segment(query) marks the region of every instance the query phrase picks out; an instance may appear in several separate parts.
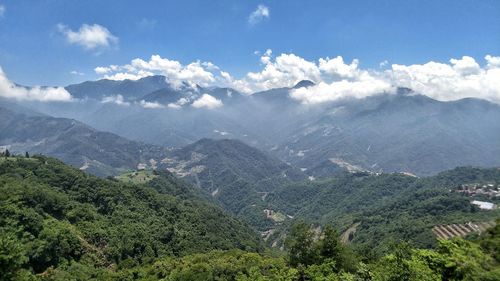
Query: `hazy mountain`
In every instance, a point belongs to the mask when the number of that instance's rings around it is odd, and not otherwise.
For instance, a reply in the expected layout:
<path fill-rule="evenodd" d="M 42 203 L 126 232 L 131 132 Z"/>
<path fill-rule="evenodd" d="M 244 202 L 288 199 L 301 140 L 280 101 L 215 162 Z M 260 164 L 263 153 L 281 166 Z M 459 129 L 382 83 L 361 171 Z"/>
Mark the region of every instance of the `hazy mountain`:
<path fill-rule="evenodd" d="M 78 84 L 70 85 L 64 88 L 74 97 L 81 99 L 88 98 L 100 100 L 106 96 L 113 96 L 120 95 L 129 100 L 139 98 L 147 94 L 162 88 L 170 87 L 170 86 L 165 77 L 160 75 L 150 76 L 135 80 L 126 80 L 120 81 L 104 79 L 96 81 L 88 81 Z"/>
<path fill-rule="evenodd" d="M 500 165 L 500 123 L 493 120 L 500 120 L 500 106 L 482 100 L 470 99 L 448 102 L 442 102 L 420 95 L 401 92 L 397 94 L 388 94 L 340 103 L 324 108 L 322 114 L 296 128 L 277 150 L 280 157 L 300 167 L 314 167 L 319 162 L 327 160 L 337 164 L 344 164 L 374 171 L 405 171 L 421 175 L 426 175 L 463 165 L 496 166 Z"/>
<path fill-rule="evenodd" d="M 203 87 L 197 86 L 193 87 L 187 84 L 184 84 L 179 87 L 175 87 L 167 86 L 145 95 L 137 99 L 137 101 L 143 100 L 149 102 L 155 102 L 164 105 L 173 104 L 179 106 L 188 106 L 190 105 L 204 94 L 208 94 L 226 104 L 236 101 L 243 97 L 243 94 L 231 88 L 209 87 Z"/>
<path fill-rule="evenodd" d="M 131 141 L 111 133 L 98 131 L 80 122 L 65 118 L 57 118 L 26 111 L 19 113 L 0 107 L 0 145 L 8 148 L 11 152 L 20 153 L 27 151 L 32 154 L 39 153 L 56 157 L 76 167 L 94 174 L 101 175 L 115 174 L 124 170 L 137 169 L 138 165 L 152 165 L 151 159 L 157 159 L 166 154 L 167 150 L 160 147 Z"/>
<path fill-rule="evenodd" d="M 77 119 L 99 130 L 108 131 L 135 141 L 170 147 L 182 147 L 203 138 L 224 138 L 239 139 L 260 149 L 268 152 L 316 177 L 329 176 L 340 170 L 404 171 L 420 175 L 429 175 L 461 165 L 500 166 L 500 123 L 495 121 L 500 119 L 500 106 L 483 100 L 472 99 L 444 102 L 438 101 L 403 88 L 394 93 L 383 93 L 361 99 L 348 99 L 314 105 L 304 105 L 290 97 L 290 91 L 299 87 L 309 87 L 315 84 L 310 81 L 301 81 L 291 88 L 279 88 L 247 95 L 242 94 L 230 88 L 206 88 L 185 84 L 173 89 L 160 75 L 134 81 L 124 81 L 120 82 L 104 80 L 79 84 L 92 85 L 99 96 L 110 94 L 108 85 L 123 85 L 132 83 L 128 97 L 135 99 L 128 104 L 102 103 L 98 101 L 80 101 L 67 104 L 38 103 L 31 106 L 50 115 Z M 210 109 L 193 107 L 191 103 L 205 93 L 222 101 L 222 106 Z M 79 96 L 95 96 L 93 88 L 82 87 Z M 158 108 L 144 108 L 138 103 L 142 100 L 159 104 Z M 146 86 L 138 93 L 139 85 L 151 85 L 158 87 L 146 94 Z M 176 108 L 168 108 L 167 104 L 177 104 Z"/>

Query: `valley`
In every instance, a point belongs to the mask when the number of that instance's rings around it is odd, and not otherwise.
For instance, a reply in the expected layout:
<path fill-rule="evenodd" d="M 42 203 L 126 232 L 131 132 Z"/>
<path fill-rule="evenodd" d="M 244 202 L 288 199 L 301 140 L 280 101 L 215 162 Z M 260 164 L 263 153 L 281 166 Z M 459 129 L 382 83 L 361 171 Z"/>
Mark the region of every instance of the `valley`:
<path fill-rule="evenodd" d="M 114 0 L 59 1 L 0 0 L 0 281 L 500 281 L 500 38 L 500 0 L 469 1 L 369 1 L 236 1 L 232 0 L 146 1 Z"/>

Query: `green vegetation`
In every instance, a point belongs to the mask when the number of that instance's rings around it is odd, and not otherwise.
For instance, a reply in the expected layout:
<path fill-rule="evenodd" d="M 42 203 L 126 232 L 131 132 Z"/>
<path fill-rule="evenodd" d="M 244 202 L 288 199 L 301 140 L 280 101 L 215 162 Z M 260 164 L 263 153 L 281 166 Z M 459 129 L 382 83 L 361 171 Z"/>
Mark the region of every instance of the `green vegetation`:
<path fill-rule="evenodd" d="M 500 210 L 482 211 L 470 204 L 471 198 L 453 191 L 462 184 L 474 182 L 500 182 L 500 169 L 458 168 L 429 178 L 417 178 L 400 174 L 369 175 L 365 173 L 349 174 L 321 181 L 304 182 L 283 186 L 267 197 L 268 205 L 275 210 L 292 216 L 296 219 L 302 219 L 312 222 L 317 226 L 332 224 L 338 229 L 344 231 L 357 224 L 356 231 L 350 234 L 350 239 L 357 251 L 378 256 L 385 254 L 392 243 L 399 241 L 409 241 L 413 246 L 427 248 L 437 246 L 437 241 L 431 230 L 434 225 L 440 224 L 463 223 L 470 221 L 492 221 L 500 216 Z M 276 241 L 284 243 L 283 234 L 287 232 L 294 220 L 289 220 L 267 241 L 271 244 Z"/>
<path fill-rule="evenodd" d="M 459 201 L 456 193 L 436 193 L 431 184 L 447 186 L 469 180 L 489 181 L 497 175 L 495 171 L 479 170 L 460 180 L 450 179 L 457 171 L 442 174 L 432 179 L 413 179 L 398 175 L 341 177 L 327 182 L 332 183 L 351 183 L 348 188 L 363 188 L 374 197 L 400 186 L 396 198 L 409 200 L 411 194 L 416 197 L 411 201 L 396 201 L 389 198 L 375 200 L 369 204 L 381 205 L 375 208 L 354 209 L 354 213 L 367 216 L 366 220 L 352 219 L 358 224 L 351 244 L 344 244 L 335 227 L 327 223 L 322 227 L 299 220 L 292 224 L 284 242 L 284 252 L 273 252 L 264 249 L 250 228 L 208 203 L 207 195 L 185 184 L 167 172 L 142 173 L 151 178 L 143 184 L 124 182 L 114 179 L 101 179 L 71 168 L 52 158 L 37 156 L 26 158 L 17 156 L 5 158 L 0 164 L 0 280 L 204 280 L 233 280 L 237 281 L 264 280 L 298 281 L 303 280 L 419 280 L 500 280 L 500 218 L 496 226 L 482 235 L 468 238 L 438 241 L 432 244 L 433 248 L 417 247 L 419 239 L 406 239 L 407 235 L 414 233 L 429 219 L 458 219 L 454 215 L 468 215 L 482 217 L 484 213 L 471 208 L 468 201 Z M 340 195 L 339 190 L 326 192 L 320 182 L 307 191 L 309 195 L 331 196 L 330 192 Z M 360 246 L 371 245 L 376 238 L 385 248 L 376 255 Z M 389 227 L 401 224 L 404 218 L 414 218 L 415 226 L 406 232 L 402 229 Z M 296 202 L 309 202 L 295 193 L 296 198 L 287 207 L 301 211 Z M 380 235 L 383 227 L 393 237 L 392 241 L 385 236 L 368 239 L 363 235 Z M 316 209 L 321 211 L 321 201 L 317 201 Z M 352 203 L 362 199 L 349 197 Z M 364 225 L 369 225 L 368 230 L 361 231 Z M 393 217 L 397 224 L 388 223 Z M 320 213 L 317 222 L 325 216 Z M 395 228 L 404 233 L 397 235 Z"/>
<path fill-rule="evenodd" d="M 137 184 L 141 184 L 146 183 L 157 177 L 153 170 L 140 170 L 138 171 L 134 171 L 125 173 L 115 177 L 117 180 L 129 183 Z"/>
<path fill-rule="evenodd" d="M 170 156 L 171 160 L 167 163 L 159 163 L 158 165 L 161 169 L 168 168 L 175 170 L 180 174 L 187 174 L 186 179 L 209 193 L 213 194 L 213 198 L 227 211 L 243 219 L 252 226 L 261 231 L 267 230 L 275 225 L 275 220 L 264 215 L 267 203 L 262 200 L 263 193 L 273 191 L 284 184 L 305 179 L 305 175 L 301 171 L 286 164 L 240 141 L 227 139 L 223 140 L 202 139 L 181 149 L 173 151 Z M 283 216 L 275 217 L 279 221 L 284 220 Z"/>
<path fill-rule="evenodd" d="M 17 157 L 15 161 L 4 161 L 0 163 L 0 264 L 5 276 L 12 273 L 49 275 L 53 272 L 65 271 L 71 268 L 92 272 L 92 268 L 107 268 L 119 270 L 149 263 L 159 258 L 178 256 L 218 249 L 222 250 L 239 249 L 257 251 L 261 246 L 256 235 L 250 228 L 225 213 L 220 209 L 199 200 L 177 181 L 171 181 L 168 176 L 158 177 L 151 182 L 152 186 L 128 184 L 94 177 L 72 168 L 55 159 L 35 155 L 29 159 Z"/>

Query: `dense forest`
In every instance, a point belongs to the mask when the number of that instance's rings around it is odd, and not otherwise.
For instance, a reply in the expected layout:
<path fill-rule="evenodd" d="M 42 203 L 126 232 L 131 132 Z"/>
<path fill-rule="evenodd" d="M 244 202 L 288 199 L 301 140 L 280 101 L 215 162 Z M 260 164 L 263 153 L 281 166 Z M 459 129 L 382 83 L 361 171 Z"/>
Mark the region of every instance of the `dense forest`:
<path fill-rule="evenodd" d="M 487 169 L 461 167 L 430 177 L 420 178 L 398 173 L 374 175 L 367 173 L 347 173 L 328 179 L 284 185 L 267 197 L 268 206 L 278 212 L 284 213 L 293 217 L 278 227 L 269 241 L 283 243 L 286 232 L 298 218 L 313 223 L 317 228 L 331 223 L 342 232 L 352 227 L 355 231 L 350 239 L 359 252 L 380 256 L 387 252 L 391 243 L 401 240 L 409 242 L 418 247 L 429 248 L 437 245 L 437 240 L 431 230 L 433 226 L 440 224 L 463 223 L 471 221 L 493 221 L 500 216 L 500 210 L 484 211 L 469 203 L 472 199 L 455 191 L 463 184 L 472 183 L 500 183 L 500 170 L 495 168 Z M 488 198 L 489 201 L 498 202 L 499 198 Z"/>
<path fill-rule="evenodd" d="M 324 203 L 352 189 L 371 190 L 365 198 L 349 197 L 346 202 L 354 204 L 373 196 L 374 202 L 366 201 L 364 208 L 349 210 L 365 219 L 352 218 L 368 231 L 360 231 L 348 244 L 342 243 L 336 220 L 332 219 L 337 214 L 333 205 L 317 205 L 316 209 L 307 211 L 321 215 L 306 222 L 300 217 L 289 224 L 287 234 L 283 239 L 283 251 L 266 248 L 251 228 L 212 204 L 210 196 L 182 182 L 167 172 L 153 172 L 142 182 L 97 178 L 70 167 L 53 158 L 26 155 L 0 158 L 0 280 L 500 280 L 500 223 L 482 235 L 462 239 L 442 240 L 428 244 L 417 239 L 407 239 L 432 219 L 452 218 L 453 214 L 478 219 L 486 217 L 456 193 L 436 193 L 435 185 L 454 185 L 469 181 L 490 181 L 499 174 L 494 170 L 456 170 L 441 174 L 431 179 L 417 179 L 401 175 L 349 175 L 314 184 L 302 193 L 290 192 L 286 211 L 309 214 L 299 208 L 307 198 L 324 198 Z M 381 192 L 390 197 L 390 190 L 397 187 L 401 189 L 395 199 L 379 200 Z M 408 231 L 398 234 L 401 228 L 389 228 L 396 225 L 407 227 L 411 226 L 411 219 L 423 215 L 423 219 L 414 221 L 414 227 Z M 380 244 L 385 248 L 367 252 L 366 247 Z M 388 237 L 376 236 L 385 228 Z M 337 188 L 324 189 L 325 182 Z M 272 200 L 276 202 L 281 199 L 276 193 Z M 319 221 L 323 226 L 318 232 Z M 282 187 L 290 189 L 295 185 Z"/>
<path fill-rule="evenodd" d="M 14 260 L 26 266 L 34 273 L 43 273 L 50 269 L 65 265 L 69 261 L 101 267 L 120 269 L 146 263 L 160 257 L 185 255 L 203 251 L 238 249 L 256 251 L 261 247 L 257 234 L 249 227 L 227 214 L 221 209 L 205 202 L 193 195 L 189 194 L 189 188 L 183 187 L 181 182 L 162 177 L 151 183 L 157 190 L 148 186 L 128 184 L 113 180 L 97 178 L 72 168 L 55 159 L 39 156 L 30 158 L 12 157 L 0 159 L 0 217 L 2 254 L 19 255 Z"/>

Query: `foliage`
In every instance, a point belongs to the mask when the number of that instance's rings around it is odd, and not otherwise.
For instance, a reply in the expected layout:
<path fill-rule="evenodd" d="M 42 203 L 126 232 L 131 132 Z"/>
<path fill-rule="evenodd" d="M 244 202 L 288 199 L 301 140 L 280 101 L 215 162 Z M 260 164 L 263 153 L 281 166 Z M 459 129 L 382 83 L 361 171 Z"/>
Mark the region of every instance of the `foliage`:
<path fill-rule="evenodd" d="M 369 252 L 355 254 L 349 245 L 342 244 L 337 230 L 329 225 L 323 228 L 301 221 L 292 226 L 286 240 L 287 257 L 261 251 L 258 240 L 248 227 L 208 203 L 205 197 L 167 173 L 159 173 L 145 185 L 123 183 L 115 179 L 100 179 L 71 168 L 52 158 L 35 156 L 30 158 L 18 157 L 0 162 L 0 280 L 179 280 L 233 280 L 237 281 L 266 280 L 296 281 L 303 280 L 325 281 L 330 280 L 370 280 L 374 281 L 397 280 L 500 280 L 500 268 L 498 250 L 500 235 L 498 226 L 471 240 L 457 239 L 438 241 L 434 249 L 415 248 L 408 242 L 393 243 L 381 257 L 365 257 Z M 451 201 L 443 201 L 449 203 L 435 210 L 436 214 L 462 208 Z M 417 194 L 417 199 L 425 198 L 430 190 L 424 189 Z M 417 211 L 427 204 L 415 204 L 410 210 Z M 386 208 L 389 216 L 391 208 Z"/>
<path fill-rule="evenodd" d="M 500 210 L 482 211 L 470 203 L 471 198 L 453 191 L 463 184 L 468 183 L 500 182 L 500 169 L 484 169 L 463 167 L 428 178 L 418 178 L 396 173 L 390 174 L 371 175 L 364 173 L 346 174 L 330 179 L 292 184 L 283 186 L 267 197 L 268 203 L 275 212 L 281 212 L 294 217 L 297 220 L 306 220 L 321 226 L 331 224 L 343 231 L 356 224 L 356 229 L 349 239 L 356 249 L 367 257 L 379 257 L 387 253 L 391 244 L 400 241 L 409 241 L 413 246 L 426 248 L 435 247 L 438 242 L 431 230 L 433 226 L 440 224 L 463 223 L 471 221 L 490 221 L 500 216 Z M 288 232 L 293 222 L 287 221 L 268 243 L 273 243 Z"/>
<path fill-rule="evenodd" d="M 168 192 L 180 192 L 189 188 L 180 187 L 181 182 L 169 182 L 169 178 L 159 177 L 154 179 L 156 188 L 161 189 L 162 193 L 148 186 L 127 184 L 112 180 L 100 179 L 69 167 L 54 159 L 40 156 L 27 159 L 19 157 L 14 161 L 3 161 L 0 165 L 0 263 L 5 277 L 22 269 L 38 273 L 46 273 L 59 268 L 78 270 L 83 266 L 129 268 L 168 256 L 179 256 L 197 252 L 216 249 L 227 250 L 236 248 L 253 251 L 260 249 L 258 237 L 250 228 L 225 213 L 221 210 L 192 195 L 172 196 Z M 164 189 L 160 188 L 162 182 L 166 184 Z"/>

